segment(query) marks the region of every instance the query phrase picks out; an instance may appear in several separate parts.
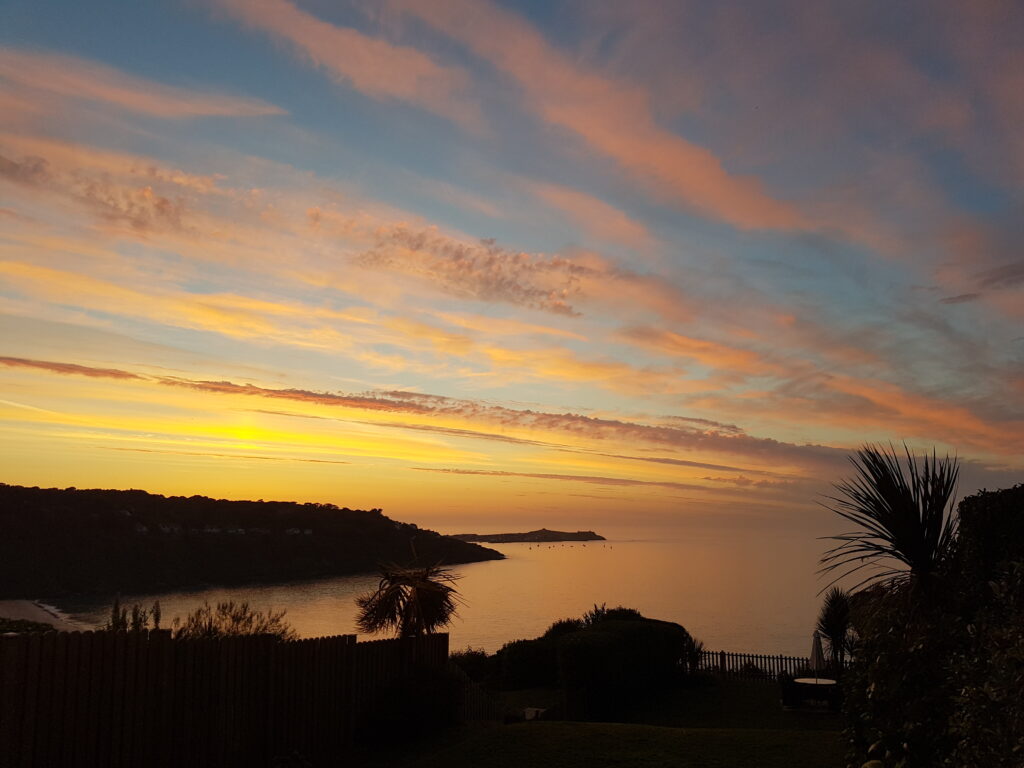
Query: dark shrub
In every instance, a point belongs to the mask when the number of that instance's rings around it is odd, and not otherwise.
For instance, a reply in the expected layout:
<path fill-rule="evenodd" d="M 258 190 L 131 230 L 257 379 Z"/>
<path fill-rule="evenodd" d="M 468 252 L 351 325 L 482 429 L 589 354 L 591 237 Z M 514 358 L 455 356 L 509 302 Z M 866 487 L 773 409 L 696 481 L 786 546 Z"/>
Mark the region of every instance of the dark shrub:
<path fill-rule="evenodd" d="M 608 621 L 619 621 L 644 620 L 644 618 L 638 610 L 620 606 L 612 609 L 607 609 L 604 614 L 603 620 Z"/>
<path fill-rule="evenodd" d="M 592 626 L 606 620 L 640 620 L 644 618 L 640 612 L 635 609 L 619 606 L 614 608 L 608 609 L 605 604 L 598 606 L 595 604 L 593 608 L 585 613 L 581 620 L 584 626 Z"/>
<path fill-rule="evenodd" d="M 554 622 L 546 631 L 543 636 L 545 638 L 552 638 L 579 631 L 585 627 L 583 620 L 572 618 L 570 619 L 564 619 Z"/>
<path fill-rule="evenodd" d="M 501 689 L 517 689 L 537 687 L 554 686 L 558 681 L 558 672 L 557 639 L 542 638 L 534 640 L 519 640 L 508 643 L 497 652 L 500 685 Z"/>
<path fill-rule="evenodd" d="M 475 649 L 468 647 L 464 650 L 450 653 L 450 661 L 465 673 L 472 680 L 479 683 L 487 681 L 495 675 L 497 663 L 496 656 L 490 656 L 482 649 Z"/>
<path fill-rule="evenodd" d="M 594 719 L 616 718 L 631 703 L 678 680 L 686 672 L 685 658 L 693 639 L 683 627 L 674 623 L 631 617 L 626 620 L 604 620 L 582 632 L 565 636 L 559 646 L 560 679 L 566 694 L 567 711 L 570 716 Z"/>

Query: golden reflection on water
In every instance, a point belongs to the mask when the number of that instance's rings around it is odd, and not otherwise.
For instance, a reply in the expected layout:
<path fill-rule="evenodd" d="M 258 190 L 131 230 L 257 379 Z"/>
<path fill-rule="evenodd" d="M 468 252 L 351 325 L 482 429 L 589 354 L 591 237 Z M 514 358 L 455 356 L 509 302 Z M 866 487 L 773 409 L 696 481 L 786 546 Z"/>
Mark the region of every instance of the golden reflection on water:
<path fill-rule="evenodd" d="M 816 594 L 822 585 L 814 575 L 818 553 L 813 538 L 762 532 L 738 539 L 734 533 L 701 531 L 683 538 L 676 531 L 671 539 L 552 544 L 506 544 L 494 546 L 508 556 L 506 560 L 455 566 L 464 603 L 450 631 L 452 649 L 470 646 L 492 652 L 511 639 L 537 637 L 556 619 L 581 615 L 595 604 L 633 606 L 649 617 L 679 622 L 711 649 L 805 655 L 820 601 Z M 206 600 L 247 600 L 255 609 L 287 610 L 287 619 L 302 636 L 354 633 L 355 597 L 374 587 L 377 579 L 371 574 L 312 582 L 125 597 L 123 602 L 160 600 L 166 623 Z M 73 616 L 89 626 L 103 623 L 105 606 L 68 606 Z"/>

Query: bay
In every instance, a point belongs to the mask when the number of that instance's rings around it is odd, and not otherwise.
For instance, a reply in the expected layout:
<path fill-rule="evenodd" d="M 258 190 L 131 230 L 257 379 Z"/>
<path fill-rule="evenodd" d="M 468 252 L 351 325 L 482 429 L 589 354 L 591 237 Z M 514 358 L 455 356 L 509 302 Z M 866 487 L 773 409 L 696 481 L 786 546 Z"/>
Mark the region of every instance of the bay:
<path fill-rule="evenodd" d="M 634 607 L 647 616 L 680 623 L 711 650 L 807 656 L 820 600 L 817 594 L 823 584 L 815 577 L 818 549 L 808 537 L 761 531 L 740 537 L 733 532 L 704 530 L 655 538 L 545 544 L 490 544 L 508 557 L 504 560 L 454 566 L 463 603 L 450 631 L 452 650 L 471 647 L 494 651 L 509 640 L 538 637 L 554 620 L 581 615 L 595 605 Z M 377 580 L 373 573 L 308 582 L 122 596 L 123 603 L 160 601 L 166 625 L 173 616 L 183 616 L 204 601 L 243 600 L 258 610 L 286 610 L 286 618 L 303 637 L 355 633 L 356 597 L 374 588 Z M 106 620 L 109 600 L 60 603 L 61 608 L 84 627 L 97 627 Z"/>

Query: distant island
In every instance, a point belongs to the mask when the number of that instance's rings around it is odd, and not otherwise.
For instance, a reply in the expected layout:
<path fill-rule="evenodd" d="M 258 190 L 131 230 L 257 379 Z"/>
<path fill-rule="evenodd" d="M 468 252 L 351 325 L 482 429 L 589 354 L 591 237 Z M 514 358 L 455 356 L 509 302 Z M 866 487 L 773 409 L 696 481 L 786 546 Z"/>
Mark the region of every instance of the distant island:
<path fill-rule="evenodd" d="M 602 541 L 606 538 L 591 531 L 563 532 L 543 529 L 520 533 L 475 534 L 475 533 L 456 534 L 451 537 L 466 542 L 499 543 L 532 542 L 598 541 Z"/>
<path fill-rule="evenodd" d="M 495 550 L 390 519 L 380 509 L 354 510 L 329 504 L 270 501 L 234 501 L 197 496 L 161 496 L 143 491 L 48 489 L 0 484 L 0 598 L 51 598 L 79 595 L 143 594 L 171 590 L 326 578 L 375 570 L 379 562 L 411 563 L 415 552 L 416 562 L 456 564 L 501 559 L 505 556 Z"/>

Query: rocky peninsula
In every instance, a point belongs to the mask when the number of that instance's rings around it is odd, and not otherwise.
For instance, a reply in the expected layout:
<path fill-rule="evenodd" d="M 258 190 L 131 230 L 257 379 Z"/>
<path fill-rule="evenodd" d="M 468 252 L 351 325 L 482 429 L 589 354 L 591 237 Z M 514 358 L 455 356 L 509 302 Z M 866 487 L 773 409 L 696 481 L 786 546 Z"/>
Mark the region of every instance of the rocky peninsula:
<path fill-rule="evenodd" d="M 556 531 L 544 528 L 521 533 L 502 533 L 486 534 L 466 533 L 454 535 L 451 537 L 465 542 L 478 543 L 560 542 L 575 541 L 604 541 L 605 537 L 597 534 L 593 531 L 582 531 L 570 532 Z"/>

